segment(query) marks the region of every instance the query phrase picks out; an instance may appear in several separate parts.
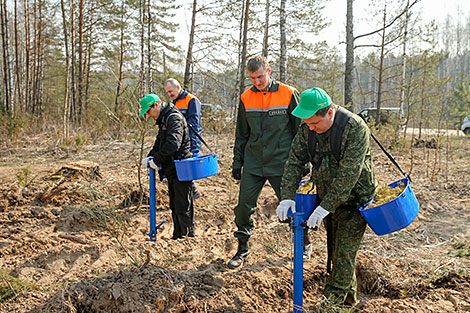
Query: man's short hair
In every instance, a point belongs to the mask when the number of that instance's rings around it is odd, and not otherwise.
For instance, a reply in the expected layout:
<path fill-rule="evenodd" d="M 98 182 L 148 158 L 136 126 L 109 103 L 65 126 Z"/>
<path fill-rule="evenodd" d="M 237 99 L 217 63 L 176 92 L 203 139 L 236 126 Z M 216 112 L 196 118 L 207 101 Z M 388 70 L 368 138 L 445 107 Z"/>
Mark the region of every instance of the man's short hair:
<path fill-rule="evenodd" d="M 169 84 L 174 87 L 180 86 L 181 87 L 180 83 L 174 78 L 170 78 L 165 81 L 164 85 L 165 87 L 168 83 Z"/>
<path fill-rule="evenodd" d="M 269 65 L 267 58 L 263 56 L 257 56 L 250 58 L 247 63 L 247 70 L 250 72 L 254 72 L 261 68 L 262 66 L 265 70 L 266 69 L 270 68 Z"/>
<path fill-rule="evenodd" d="M 331 104 L 328 106 L 318 110 L 315 115 L 319 116 L 320 117 L 324 117 L 327 113 L 331 107 Z"/>

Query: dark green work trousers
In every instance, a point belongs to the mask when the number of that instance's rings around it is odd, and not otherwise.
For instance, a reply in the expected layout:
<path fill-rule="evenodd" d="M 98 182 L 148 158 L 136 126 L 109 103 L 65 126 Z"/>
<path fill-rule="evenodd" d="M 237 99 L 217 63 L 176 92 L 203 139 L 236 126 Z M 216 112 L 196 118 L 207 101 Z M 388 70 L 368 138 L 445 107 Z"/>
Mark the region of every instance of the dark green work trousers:
<path fill-rule="evenodd" d="M 326 219 L 331 219 L 331 235 L 332 240 L 330 248 L 332 252 L 332 271 L 325 286 L 324 293 L 325 297 L 339 304 L 354 304 L 357 300 L 357 282 L 355 272 L 356 255 L 361 243 L 366 227 L 366 222 L 358 210 L 350 210 L 339 207 L 335 213 L 329 214 L 326 218 L 325 223 L 330 222 Z"/>
<path fill-rule="evenodd" d="M 234 236 L 241 241 L 244 242 L 248 241 L 254 228 L 254 223 L 252 217 L 252 215 L 255 211 L 258 198 L 263 187 L 267 179 L 269 181 L 275 192 L 278 199 L 280 199 L 280 189 L 282 176 L 273 176 L 269 177 L 259 176 L 243 172 L 240 182 L 240 186 L 238 204 L 234 209 L 235 217 L 235 222 L 237 226 L 237 230 L 235 231 Z"/>

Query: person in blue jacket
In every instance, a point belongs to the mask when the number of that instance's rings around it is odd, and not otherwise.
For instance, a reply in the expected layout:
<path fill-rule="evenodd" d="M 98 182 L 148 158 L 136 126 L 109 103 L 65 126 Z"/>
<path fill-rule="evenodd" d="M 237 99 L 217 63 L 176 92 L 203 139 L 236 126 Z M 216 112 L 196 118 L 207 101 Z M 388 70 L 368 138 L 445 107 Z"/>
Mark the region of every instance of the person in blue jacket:
<path fill-rule="evenodd" d="M 164 88 L 168 95 L 173 100 L 172 102 L 175 106 L 185 117 L 187 122 L 191 127 L 188 126 L 191 146 L 191 151 L 194 156 L 198 156 L 201 148 L 201 141 L 199 137 L 201 136 L 201 103 L 197 97 L 183 89 L 178 81 L 173 78 L 168 78 L 164 84 Z M 195 200 L 202 195 L 193 182 L 193 194 Z M 196 135 L 194 131 L 197 131 Z"/>

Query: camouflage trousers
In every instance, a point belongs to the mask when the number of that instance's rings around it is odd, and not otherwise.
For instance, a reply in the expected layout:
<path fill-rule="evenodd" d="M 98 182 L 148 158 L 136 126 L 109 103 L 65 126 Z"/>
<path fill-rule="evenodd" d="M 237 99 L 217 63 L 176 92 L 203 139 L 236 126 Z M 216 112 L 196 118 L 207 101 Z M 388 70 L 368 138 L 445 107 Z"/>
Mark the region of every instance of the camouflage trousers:
<path fill-rule="evenodd" d="M 254 223 L 252 217 L 252 215 L 255 211 L 258 198 L 267 179 L 273 188 L 278 199 L 280 198 L 280 193 L 281 177 L 277 176 L 269 177 L 259 176 L 243 172 L 240 182 L 240 186 L 238 204 L 234 209 L 235 217 L 235 222 L 237 226 L 237 230 L 235 231 L 234 236 L 241 241 L 244 242 L 248 241 L 254 228 Z"/>
<path fill-rule="evenodd" d="M 331 230 L 327 228 L 327 231 L 331 231 L 330 235 L 331 240 L 329 249 L 332 253 L 331 257 L 332 263 L 332 270 L 325 286 L 324 292 L 324 296 L 334 302 L 340 304 L 349 304 L 353 305 L 357 300 L 357 282 L 355 272 L 356 255 L 361 243 L 366 227 L 366 222 L 358 210 L 353 210 L 342 207 L 339 207 L 336 212 L 327 216 L 324 223 L 331 222 Z"/>

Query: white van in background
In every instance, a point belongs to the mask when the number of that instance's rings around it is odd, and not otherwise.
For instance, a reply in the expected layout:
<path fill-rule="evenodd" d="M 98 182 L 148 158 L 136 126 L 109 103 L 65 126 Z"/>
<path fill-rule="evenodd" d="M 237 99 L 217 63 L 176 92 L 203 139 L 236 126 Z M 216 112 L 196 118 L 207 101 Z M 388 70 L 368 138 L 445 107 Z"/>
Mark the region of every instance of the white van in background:
<path fill-rule="evenodd" d="M 464 133 L 466 135 L 470 135 L 470 117 L 466 116 L 468 117 L 465 117 L 461 127 L 461 129 Z"/>

